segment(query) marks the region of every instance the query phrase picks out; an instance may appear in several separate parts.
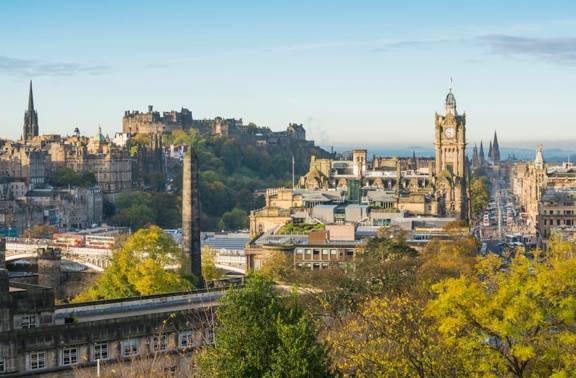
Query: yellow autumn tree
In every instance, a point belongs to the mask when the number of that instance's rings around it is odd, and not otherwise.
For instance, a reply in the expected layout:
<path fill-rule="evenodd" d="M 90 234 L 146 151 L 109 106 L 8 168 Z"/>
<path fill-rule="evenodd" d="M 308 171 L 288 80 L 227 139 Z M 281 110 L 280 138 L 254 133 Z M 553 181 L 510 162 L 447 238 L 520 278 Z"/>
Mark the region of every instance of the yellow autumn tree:
<path fill-rule="evenodd" d="M 163 230 L 156 226 L 150 226 L 139 230 L 128 238 L 124 244 L 114 251 L 112 263 L 96 281 L 94 285 L 77 296 L 73 301 L 77 302 L 128 297 L 133 296 L 148 295 L 192 289 L 191 283 L 180 275 L 178 271 L 167 269 L 176 267 L 179 263 L 181 252 L 179 246 Z"/>
<path fill-rule="evenodd" d="M 202 273 L 204 281 L 211 281 L 216 280 L 221 278 L 223 274 L 221 270 L 219 270 L 216 266 L 215 251 L 210 247 L 206 246 L 202 248 Z"/>
<path fill-rule="evenodd" d="M 331 348 L 331 357 L 335 365 L 345 376 L 366 377 L 436 377 L 465 376 L 464 371 L 459 359 L 454 358 L 454 350 L 438 343 L 438 332 L 433 321 L 423 314 L 426 301 L 426 297 L 414 295 L 395 295 L 375 298 L 367 302 L 358 313 L 331 327 L 326 337 Z"/>
<path fill-rule="evenodd" d="M 493 256 L 481 259 L 472 274 L 448 279 L 432 287 L 438 296 L 427 305 L 427 314 L 437 321 L 438 330 L 442 337 L 438 339 L 448 348 L 454 349 L 470 375 L 499 376 L 555 376 L 560 377 L 569 376 L 576 368 L 576 262 L 571 244 L 557 242 L 544 254 L 539 254 L 531 260 L 519 252 L 508 266 L 503 266 L 500 258 Z"/>

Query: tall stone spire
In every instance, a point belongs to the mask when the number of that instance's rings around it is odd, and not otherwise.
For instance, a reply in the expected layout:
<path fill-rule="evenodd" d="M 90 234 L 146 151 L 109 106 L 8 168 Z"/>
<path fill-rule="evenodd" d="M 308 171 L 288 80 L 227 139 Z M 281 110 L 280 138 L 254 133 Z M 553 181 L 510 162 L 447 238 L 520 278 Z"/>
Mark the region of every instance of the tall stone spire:
<path fill-rule="evenodd" d="M 199 184 L 199 176 L 198 159 L 196 154 L 191 147 L 189 151 L 185 156 L 183 160 L 182 202 L 182 271 L 184 275 L 193 276 L 198 280 L 196 284 L 197 287 L 203 287 L 203 281 L 201 264 L 200 221 Z"/>
<path fill-rule="evenodd" d="M 33 91 L 32 83 L 31 79 L 30 81 L 29 88 L 29 98 L 28 111 L 34 111 Z"/>
<path fill-rule="evenodd" d="M 492 141 L 490 141 L 488 153 L 488 159 L 491 161 L 493 161 L 493 148 Z"/>
<path fill-rule="evenodd" d="M 471 165 L 472 169 L 477 169 L 480 165 L 479 160 L 478 149 L 476 145 L 474 145 L 472 155 Z"/>
<path fill-rule="evenodd" d="M 32 81 L 30 81 L 29 94 L 28 108 L 25 112 L 24 124 L 23 131 L 23 140 L 27 141 L 38 135 L 38 118 L 37 113 L 34 108 L 33 92 Z"/>
<path fill-rule="evenodd" d="M 485 156 L 483 147 L 483 143 L 481 140 L 479 151 L 479 160 L 480 166 L 484 166 L 485 162 Z"/>
<path fill-rule="evenodd" d="M 498 141 L 496 131 L 494 133 L 494 137 L 492 145 L 493 147 L 493 155 L 492 159 L 494 163 L 499 163 L 500 161 L 500 153 Z"/>

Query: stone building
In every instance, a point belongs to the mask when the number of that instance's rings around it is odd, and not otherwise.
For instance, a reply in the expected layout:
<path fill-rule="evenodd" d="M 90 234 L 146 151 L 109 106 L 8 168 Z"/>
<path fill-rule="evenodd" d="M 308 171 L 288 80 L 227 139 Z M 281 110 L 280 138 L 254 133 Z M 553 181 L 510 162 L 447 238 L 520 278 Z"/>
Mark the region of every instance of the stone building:
<path fill-rule="evenodd" d="M 45 147 L 49 156 L 49 163 L 51 171 L 62 167 L 69 168 L 79 173 L 92 172 L 103 192 L 109 194 L 124 192 L 132 189 L 132 160 L 125 148 L 115 146 L 109 139 L 103 136 L 100 127 L 97 134 L 92 138 L 77 136 L 66 137 L 50 143 L 46 143 Z"/>
<path fill-rule="evenodd" d="M 167 369 L 179 369 L 178 359 L 188 359 L 194 349 L 213 342 L 214 310 L 226 288 L 166 294 L 74 304 L 55 305 L 54 289 L 46 286 L 26 284 L 10 281 L 6 269 L 0 269 L 0 376 L 7 377 L 40 376 L 49 377 L 59 377 L 73 374 L 73 369 L 93 369 L 98 362 L 101 366 L 101 371 L 107 376 L 117 364 L 130 364 L 134 357 L 159 359 L 169 355 L 176 356 L 174 360 L 170 360 Z M 54 251 L 46 251 L 48 266 L 42 271 L 47 275 L 41 283 L 54 285 L 56 278 L 50 272 L 57 268 Z M 176 371 L 177 375 L 187 373 Z M 2 258 L 0 266 L 5 266 Z"/>
<path fill-rule="evenodd" d="M 49 164 L 47 153 L 39 147 L 18 142 L 5 141 L 0 150 L 0 176 L 22 179 L 32 185 L 44 183 L 46 178 Z"/>
<path fill-rule="evenodd" d="M 538 231 L 542 242 L 545 242 L 555 232 L 562 232 L 571 231 L 572 235 L 576 234 L 576 188 L 570 189 L 547 189 L 543 194 L 538 204 Z"/>
<path fill-rule="evenodd" d="M 348 191 L 350 198 L 362 198 L 368 191 L 386 191 L 395 193 L 399 204 L 404 204 L 404 208 L 420 215 L 454 216 L 460 219 L 468 219 L 469 204 L 468 171 L 466 160 L 466 116 L 457 112 L 455 98 L 451 90 L 446 97 L 444 114 L 435 114 L 435 158 L 389 158 L 373 157 L 372 162 L 368 161 L 366 150 L 354 150 L 348 159 L 311 159 L 309 172 L 300 178 L 298 187 L 313 190 L 329 190 L 340 189 Z"/>
<path fill-rule="evenodd" d="M 49 134 L 39 135 L 37 117 L 33 101 L 32 86 L 30 86 L 29 108 L 26 112 L 22 141 L 0 141 L 0 176 L 24 179 L 32 186 L 44 184 L 48 174 L 56 169 L 64 167 L 69 168 L 79 173 L 92 172 L 104 193 L 112 194 L 130 190 L 132 186 L 132 162 L 126 148 L 121 146 L 114 145 L 111 140 L 103 135 L 100 128 L 95 136 L 91 138 L 81 136 L 77 128 L 72 136 L 63 137 Z"/>
<path fill-rule="evenodd" d="M 541 242 L 545 244 L 553 229 L 572 227 L 573 220 L 571 216 L 573 191 L 576 190 L 576 166 L 570 163 L 564 163 L 556 165 L 546 163 L 543 154 L 543 146 L 539 145 L 536 151 L 536 156 L 533 162 L 517 162 L 512 166 L 511 179 L 513 192 L 526 216 L 528 223 L 537 234 Z"/>
<path fill-rule="evenodd" d="M 123 129 L 123 133 L 132 135 L 137 134 L 158 134 L 169 133 L 176 129 L 186 129 L 192 126 L 192 114 L 187 108 L 182 108 L 180 112 L 174 111 L 160 113 L 153 110 L 153 106 L 149 104 L 147 113 L 136 111 L 126 111 L 122 121 Z"/>

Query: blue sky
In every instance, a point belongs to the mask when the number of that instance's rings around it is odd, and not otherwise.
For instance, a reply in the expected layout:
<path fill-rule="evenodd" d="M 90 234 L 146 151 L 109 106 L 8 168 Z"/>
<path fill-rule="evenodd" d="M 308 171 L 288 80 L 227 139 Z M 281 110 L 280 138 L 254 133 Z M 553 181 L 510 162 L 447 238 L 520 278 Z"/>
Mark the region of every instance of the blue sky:
<path fill-rule="evenodd" d="M 0 136 L 14 138 L 20 135 L 27 95 L 27 80 L 33 79 L 41 132 L 68 134 L 77 126 L 83 133 L 94 134 L 99 124 L 109 135 L 120 130 L 124 109 L 144 110 L 149 103 L 161 111 L 189 107 L 195 118 L 236 117 L 275 129 L 284 129 L 289 122 L 304 123 L 310 137 L 323 145 L 428 145 L 432 144 L 434 111 L 440 111 L 452 76 L 459 111 L 467 111 L 469 143 L 488 139 L 497 128 L 501 144 L 567 143 L 576 140 L 576 3 L 572 1 L 365 1 L 90 1 L 20 1 L 0 1 Z"/>

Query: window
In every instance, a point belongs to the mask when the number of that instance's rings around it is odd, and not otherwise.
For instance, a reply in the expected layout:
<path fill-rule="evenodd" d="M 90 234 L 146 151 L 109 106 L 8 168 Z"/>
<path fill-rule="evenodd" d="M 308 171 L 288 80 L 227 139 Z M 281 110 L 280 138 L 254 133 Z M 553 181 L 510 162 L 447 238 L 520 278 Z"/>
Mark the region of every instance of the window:
<path fill-rule="evenodd" d="M 328 249 L 323 249 L 322 251 L 322 255 L 328 255 Z"/>
<path fill-rule="evenodd" d="M 31 352 L 28 356 L 28 366 L 29 370 L 37 370 L 46 368 L 46 352 Z"/>
<path fill-rule="evenodd" d="M 179 334 L 179 340 L 178 344 L 180 348 L 186 348 L 200 346 L 201 342 L 198 337 L 194 338 L 194 332 L 192 331 L 184 331 Z"/>
<path fill-rule="evenodd" d="M 332 256 L 336 256 L 337 252 L 336 249 L 332 249 L 331 248 L 330 253 Z"/>
<path fill-rule="evenodd" d="M 106 343 L 95 343 L 93 347 L 93 359 L 94 361 L 99 360 L 107 360 L 109 357 L 109 345 L 106 341 Z"/>
<path fill-rule="evenodd" d="M 71 348 L 66 348 L 62 349 L 61 360 L 61 365 L 65 366 L 69 365 L 73 365 L 77 363 L 78 361 L 78 348 L 76 347 L 69 347 Z"/>
<path fill-rule="evenodd" d="M 310 255 L 311 254 L 311 250 L 310 249 L 306 249 L 305 251 L 306 255 Z"/>
<path fill-rule="evenodd" d="M 158 335 L 160 336 L 156 336 L 152 337 L 151 343 L 151 347 L 152 351 L 157 352 L 162 351 L 166 351 L 168 347 L 168 343 L 167 336 L 165 335 Z"/>
<path fill-rule="evenodd" d="M 303 254 L 303 250 L 298 248 L 297 250 L 296 248 L 296 254 L 301 255 Z"/>
<path fill-rule="evenodd" d="M 139 339 L 136 338 L 132 339 L 122 340 L 121 345 L 122 356 L 125 357 L 134 356 L 138 354 L 139 344 Z"/>
<path fill-rule="evenodd" d="M 2 355 L 0 355 L 0 373 L 2 373 L 6 372 L 6 364 L 5 357 Z"/>
<path fill-rule="evenodd" d="M 37 326 L 37 318 L 36 314 L 30 314 L 26 315 L 22 315 L 21 320 L 21 328 L 36 328 Z"/>

